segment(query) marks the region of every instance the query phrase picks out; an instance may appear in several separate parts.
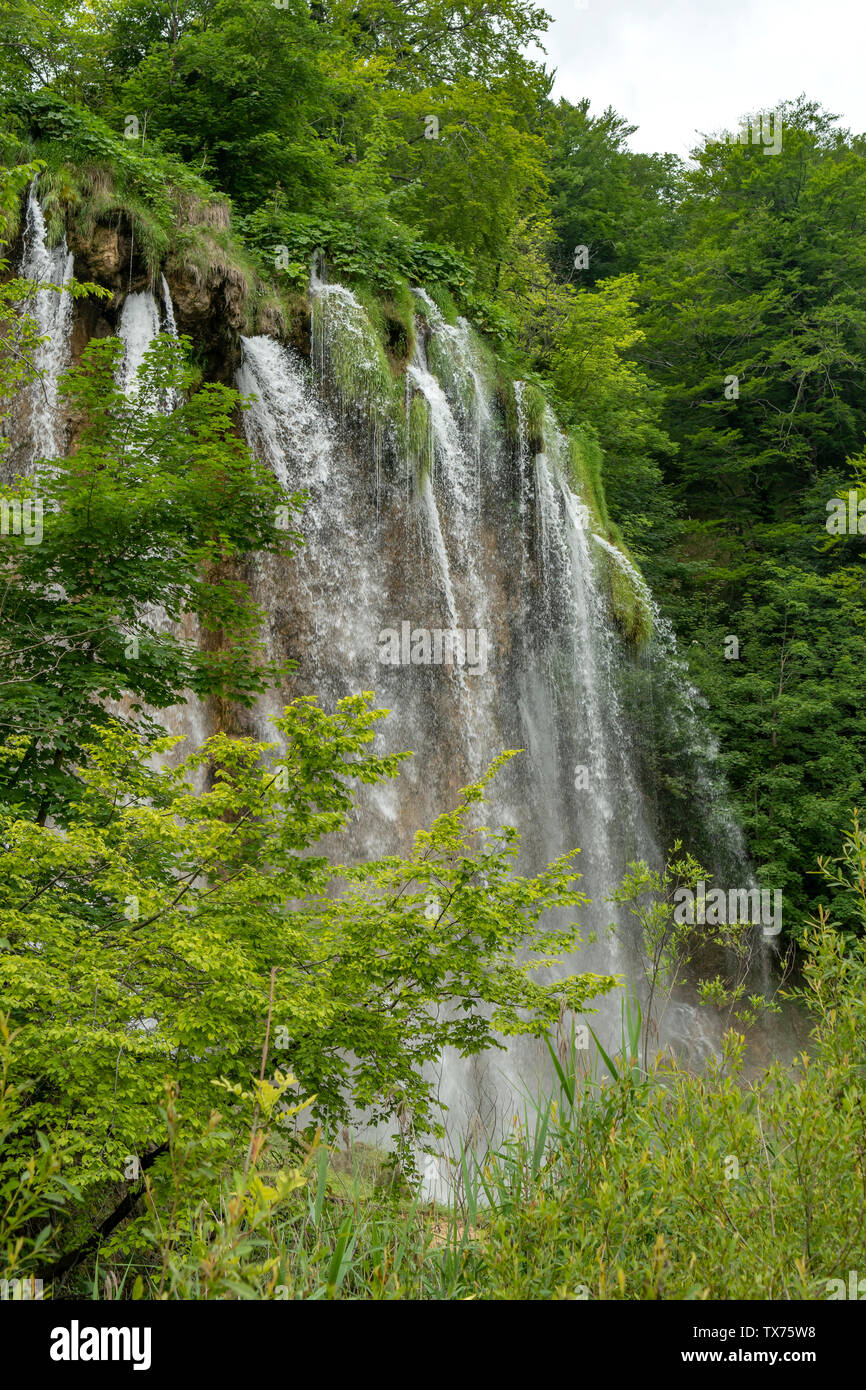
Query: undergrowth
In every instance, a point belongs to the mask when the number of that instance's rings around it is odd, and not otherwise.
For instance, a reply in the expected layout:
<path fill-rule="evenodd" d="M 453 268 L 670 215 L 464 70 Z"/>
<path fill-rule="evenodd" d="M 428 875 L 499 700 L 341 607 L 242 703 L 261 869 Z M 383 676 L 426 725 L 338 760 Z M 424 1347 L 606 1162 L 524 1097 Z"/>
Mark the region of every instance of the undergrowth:
<path fill-rule="evenodd" d="M 233 1099 L 247 1112 L 248 1141 L 214 1188 L 211 1147 L 223 1121 L 219 1114 L 196 1143 L 177 1139 L 176 1098 L 169 1091 L 164 1112 L 170 1153 L 159 1177 L 144 1181 L 146 1209 L 51 1290 L 54 1297 L 224 1299 L 812 1299 L 832 1296 L 833 1281 L 862 1266 L 866 1249 L 866 943 L 845 944 L 824 919 L 808 933 L 804 997 L 815 1019 L 812 1047 L 788 1070 L 776 1063 L 754 1083 L 743 1082 L 743 1036 L 728 1032 L 722 1054 L 699 1076 L 662 1056 L 646 1071 L 640 1061 L 642 1016 L 633 1003 L 624 1012 L 621 1049 L 613 1057 L 589 1028 L 594 1047 L 585 1048 L 578 1029 L 548 1040 L 553 1083 L 547 1094 L 529 1098 L 496 1147 L 478 1155 L 466 1148 L 453 1159 L 453 1205 L 438 1207 L 404 1184 L 379 1153 L 349 1140 L 327 1147 L 319 1134 L 301 1149 L 283 1124 L 308 1103 L 284 1104 L 293 1079 L 280 1075 Z M 2 1242 L 8 1270 L 20 1277 L 44 1271 L 51 1227 L 32 1242 L 33 1208 L 74 1199 L 74 1188 L 61 1189 L 49 1154 L 41 1157 L 26 1180 L 27 1202 L 11 1225 L 8 1184 L 3 1196 Z M 0 1095 L 5 1125 L 15 1108 L 8 1082 Z"/>

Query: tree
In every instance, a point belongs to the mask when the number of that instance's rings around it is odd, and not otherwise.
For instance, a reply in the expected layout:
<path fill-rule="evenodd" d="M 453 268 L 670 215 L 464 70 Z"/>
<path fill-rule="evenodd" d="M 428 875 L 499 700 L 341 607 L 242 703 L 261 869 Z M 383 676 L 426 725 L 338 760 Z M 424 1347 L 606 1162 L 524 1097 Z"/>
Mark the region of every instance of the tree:
<path fill-rule="evenodd" d="M 353 786 L 396 775 L 402 756 L 378 757 L 365 751 L 380 717 L 368 694 L 345 698 L 329 716 L 310 697 L 293 703 L 276 722 L 283 746 L 217 735 L 173 769 L 151 763 L 177 740 L 149 741 L 117 726 L 98 728 L 81 769 L 82 792 L 68 813 L 64 834 L 0 806 L 3 852 L 1 990 L 31 1078 L 3 1162 L 21 1168 L 39 1131 L 58 1149 L 85 1200 L 152 1161 L 164 1139 L 160 1107 L 165 1080 L 179 1092 L 179 1125 L 190 1136 L 207 1124 L 218 1079 L 245 1086 L 256 1075 L 268 1018 L 275 1062 L 290 1067 L 329 1135 L 364 1107 L 374 1122 L 399 1117 L 403 1158 L 411 1169 L 414 1146 L 440 1130 L 431 1082 L 421 1070 L 449 1045 L 465 1056 L 495 1045 L 500 1032 L 542 1032 L 565 1007 L 580 1010 L 615 983 L 610 977 L 587 975 L 537 983 L 537 972 L 575 948 L 577 927 L 547 931 L 540 922 L 547 909 L 581 906 L 572 854 L 564 856 L 532 879 L 512 875 L 520 838 L 512 828 L 495 833 L 471 826 L 491 774 L 463 792 L 459 805 L 417 836 L 408 858 L 334 867 L 314 850 L 319 838 L 344 830 L 353 808 Z M 206 769 L 211 790 L 199 794 L 192 779 Z"/>
<path fill-rule="evenodd" d="M 112 102 L 116 127 L 121 130 L 126 112 L 134 112 L 164 149 L 176 154 L 206 174 L 247 211 L 263 205 L 278 183 L 296 207 L 307 208 L 312 196 L 326 198 L 334 180 L 333 157 L 318 128 L 335 114 L 335 98 L 325 59 L 330 39 L 311 19 L 307 5 L 299 0 L 278 7 L 253 0 L 218 0 L 204 15 L 157 38 L 126 78 Z"/>
<path fill-rule="evenodd" d="M 78 783 L 75 769 L 94 730 L 135 720 L 138 728 L 152 736 L 163 732 L 150 712 L 173 704 L 188 690 L 203 698 L 217 693 L 247 703 L 274 678 L 257 637 L 259 615 L 243 582 L 230 577 L 226 567 L 253 550 L 283 550 L 298 538 L 286 525 L 300 498 L 286 494 L 269 470 L 258 464 L 235 430 L 236 392 L 211 383 L 193 390 L 194 374 L 184 362 L 184 345 L 164 334 L 153 343 L 139 372 L 137 392 L 127 398 L 115 382 L 123 345 L 116 339 L 93 340 L 62 384 L 68 409 L 85 423 L 76 448 L 68 458 L 43 465 L 29 499 L 41 519 L 38 544 L 11 530 L 0 538 L 0 565 L 4 618 L 1 640 L 0 737 L 14 741 L 19 756 L 6 764 L 0 794 L 23 816 L 63 820 Z M 171 629 L 186 616 L 195 617 L 210 640 L 198 644 Z M 181 396 L 174 410 L 160 409 L 171 391 Z M 166 623 L 155 617 L 155 605 L 163 606 Z"/>
<path fill-rule="evenodd" d="M 559 277 L 587 288 L 606 278 L 632 272 L 662 254 L 676 227 L 676 203 L 682 170 L 675 156 L 635 154 L 625 142 L 638 129 L 609 107 L 598 117 L 591 116 L 588 98 L 574 104 L 563 98 L 551 109 L 549 143 L 550 152 L 551 212 L 557 238 L 552 260 Z M 587 249 L 587 265 L 576 270 L 574 263 L 576 247 Z"/>
<path fill-rule="evenodd" d="M 662 422 L 679 448 L 662 462 L 665 479 L 682 512 L 677 528 L 655 551 L 649 537 L 647 574 L 681 636 L 697 681 L 709 698 L 708 718 L 719 736 L 724 761 L 761 881 L 784 890 L 788 922 L 820 900 L 821 885 L 803 866 L 831 852 L 834 829 L 863 796 L 862 667 L 864 568 L 860 536 L 826 534 L 827 502 L 856 485 L 848 456 L 859 454 L 866 431 L 866 316 L 862 313 L 866 267 L 859 230 L 866 220 L 866 164 L 862 140 L 836 128 L 834 119 L 804 99 L 781 106 L 782 151 L 768 158 L 760 145 L 707 139 L 685 179 L 676 236 L 663 255 L 647 258 L 637 295 L 642 339 L 633 354 L 665 394 Z"/>
<path fill-rule="evenodd" d="M 676 447 L 661 426 L 661 395 L 643 367 L 634 361 L 634 350 L 645 338 L 636 313 L 637 276 L 624 276 L 599 283 L 593 291 L 583 290 L 574 296 L 556 335 L 551 354 L 551 376 L 565 416 L 594 429 L 605 452 L 604 480 L 611 512 L 628 540 L 640 546 L 648 529 L 664 524 L 669 506 L 661 488 L 660 460 L 673 453 Z"/>

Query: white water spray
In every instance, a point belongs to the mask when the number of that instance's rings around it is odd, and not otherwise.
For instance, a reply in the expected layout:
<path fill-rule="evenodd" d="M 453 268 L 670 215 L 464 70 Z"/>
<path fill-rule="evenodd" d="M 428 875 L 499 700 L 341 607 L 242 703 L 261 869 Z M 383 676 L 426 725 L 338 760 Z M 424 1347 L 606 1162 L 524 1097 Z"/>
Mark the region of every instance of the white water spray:
<path fill-rule="evenodd" d="M 71 295 L 64 288 L 73 277 L 74 260 L 67 248 L 65 237 L 53 248 L 48 248 L 46 223 L 38 197 L 38 180 L 34 179 L 28 192 L 20 273 L 22 277 L 36 283 L 56 285 L 58 289 L 40 289 L 26 308 L 35 320 L 39 335 L 47 339 L 36 348 L 33 361 L 38 375 L 27 391 L 29 445 L 26 462 L 31 468 L 40 458 L 52 458 L 62 453 L 65 440 L 65 426 L 58 400 L 58 380 L 69 365 L 73 304 Z"/>

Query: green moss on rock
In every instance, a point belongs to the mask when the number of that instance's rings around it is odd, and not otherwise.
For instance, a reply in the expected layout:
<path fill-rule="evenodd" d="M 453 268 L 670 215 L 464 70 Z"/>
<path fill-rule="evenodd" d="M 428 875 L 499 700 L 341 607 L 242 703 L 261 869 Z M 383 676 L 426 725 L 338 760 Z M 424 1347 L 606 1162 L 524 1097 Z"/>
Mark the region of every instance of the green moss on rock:
<path fill-rule="evenodd" d="M 419 484 L 431 473 L 433 461 L 433 439 L 429 406 L 423 395 L 417 392 L 412 395 L 409 403 L 407 432 L 408 436 L 408 455 L 411 468 Z"/>
<path fill-rule="evenodd" d="M 374 430 L 394 420 L 398 407 L 398 391 L 384 347 L 365 306 L 355 294 L 342 286 L 331 284 L 314 295 L 312 310 L 312 347 L 315 366 L 334 391 L 343 416 L 352 411 L 364 417 Z"/>

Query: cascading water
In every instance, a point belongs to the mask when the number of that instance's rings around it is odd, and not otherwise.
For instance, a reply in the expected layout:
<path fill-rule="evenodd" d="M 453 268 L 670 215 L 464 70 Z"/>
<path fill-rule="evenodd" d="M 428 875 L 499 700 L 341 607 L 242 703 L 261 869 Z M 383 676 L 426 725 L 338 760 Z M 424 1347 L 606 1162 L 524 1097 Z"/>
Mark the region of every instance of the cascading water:
<path fill-rule="evenodd" d="M 37 346 L 33 359 L 38 375 L 25 394 L 25 419 L 21 432 L 20 471 L 30 471 L 38 459 L 54 457 L 62 453 L 65 440 L 64 420 L 58 406 L 58 380 L 68 366 L 73 317 L 72 296 L 64 288 L 73 276 L 73 257 L 67 248 L 65 237 L 52 250 L 48 247 L 46 223 L 38 197 L 38 180 L 34 179 L 27 196 L 20 275 L 27 280 L 61 288 L 39 290 L 27 307 L 36 324 L 38 335 L 46 340 Z"/>
<path fill-rule="evenodd" d="M 522 834 L 520 871 L 533 871 L 580 845 L 581 884 L 592 903 L 579 913 L 583 934 L 598 938 L 562 968 L 627 975 L 632 964 L 627 927 L 607 898 L 635 858 L 660 866 L 662 858 L 653 792 L 642 772 L 642 742 L 674 717 L 695 768 L 703 811 L 715 814 L 714 834 L 728 849 L 728 862 L 743 864 L 742 847 L 710 771 L 713 754 L 673 639 L 641 578 L 618 548 L 592 530 L 590 509 L 573 486 L 566 442 L 549 410 L 529 429 L 524 387 L 515 382 L 511 434 L 495 397 L 490 362 L 465 319 L 449 325 L 423 290 L 416 293 L 415 351 L 405 373 L 406 435 L 395 422 L 388 366 L 362 306 L 352 291 L 312 275 L 312 361 L 264 336 L 243 337 L 237 389 L 251 400 L 242 422 L 250 446 L 287 486 L 308 496 L 297 523 L 306 545 L 292 557 L 259 557 L 252 569 L 255 596 L 267 616 L 266 641 L 274 658 L 295 658 L 299 667 L 285 687 L 261 703 L 254 720 L 256 735 L 273 738 L 272 719 L 294 695 L 315 694 L 327 708 L 345 694 L 370 689 L 391 713 L 379 738 L 381 751 L 413 750 L 397 781 L 360 792 L 357 818 L 332 849 L 342 860 L 405 851 L 415 830 L 441 811 L 505 748 L 522 749 L 492 784 L 486 823 L 516 825 Z M 454 1146 L 470 1131 L 495 1135 L 513 1111 L 515 1095 L 545 1074 L 545 1050 L 521 1039 L 492 1060 L 443 1057 L 436 1082 Z M 126 294 L 117 329 L 125 347 L 118 383 L 135 395 L 137 368 L 158 331 L 177 332 L 168 286 L 162 278 L 162 307 L 150 292 Z M 39 302 L 40 325 L 50 334 L 44 377 L 55 386 L 38 412 L 39 456 L 57 447 L 56 379 L 69 351 L 69 296 L 48 293 Z M 458 631 L 484 637 L 484 662 L 383 661 L 382 634 Z M 603 567 L 617 565 L 652 622 L 655 639 L 642 665 L 616 625 Z M 31 189 L 23 270 L 63 285 L 73 269 L 65 248 L 46 251 L 44 219 Z M 204 709 L 193 701 L 169 713 L 172 726 L 198 744 L 210 731 Z M 665 697 L 641 724 L 630 689 L 652 690 L 659 670 L 678 700 Z M 604 1039 L 619 1041 L 619 1000 L 611 997 L 592 1022 Z M 693 1010 L 680 1010 L 667 1037 L 676 1043 L 697 1026 Z M 427 1163 L 427 1191 L 441 1194 L 448 1185 L 444 1166 Z"/>
<path fill-rule="evenodd" d="M 613 619 L 600 570 L 600 552 L 609 549 L 627 569 L 627 558 L 589 528 L 589 511 L 567 480 L 566 445 L 549 410 L 543 418 L 544 450 L 532 453 L 517 392 L 518 439 L 509 442 L 467 324 L 449 326 L 420 291 L 415 353 L 406 373 L 407 407 L 417 395 L 424 403 L 427 466 L 416 470 L 405 452 L 391 461 L 360 304 L 347 290 L 313 281 L 313 366 L 266 337 L 246 339 L 237 388 L 256 400 L 244 419 L 250 445 L 291 488 L 306 488 L 310 496 L 301 520 L 306 549 L 288 562 L 269 559 L 259 565 L 257 597 L 268 614 L 273 655 L 297 657 L 301 668 L 286 695 L 315 693 L 326 702 L 358 689 L 372 689 L 391 713 L 383 739 L 387 750 L 410 748 L 416 754 L 396 784 L 363 797 L 350 836 L 356 856 L 403 851 L 415 829 L 448 804 L 504 748 L 524 749 L 493 784 L 487 823 L 517 825 L 523 835 L 520 869 L 528 872 L 580 845 L 583 889 L 592 899 L 580 922 L 599 939 L 564 968 L 626 974 L 630 964 L 625 925 L 611 938 L 618 911 L 606 900 L 632 859 L 661 863 L 651 799 L 640 784 L 636 737 L 618 692 L 632 657 Z M 511 1113 L 515 1093 L 541 1076 L 545 1057 L 538 1045 L 520 1040 L 496 1061 L 443 1059 L 437 1084 L 453 1138 L 478 1127 L 490 1134 Z M 484 674 L 442 666 L 380 664 L 376 635 L 404 623 L 417 628 L 485 629 L 490 660 Z M 327 389 L 351 350 L 362 402 L 367 389 L 376 421 L 373 433 L 352 427 L 352 405 L 332 389 L 335 414 L 326 406 Z M 618 1041 L 619 1001 L 603 1001 L 595 1027 Z M 426 1172 L 428 1191 L 443 1191 L 443 1170 L 432 1162 Z M 644 583 L 632 572 L 637 602 L 651 603 Z"/>
<path fill-rule="evenodd" d="M 118 375 L 118 385 L 127 395 L 135 395 L 138 390 L 138 371 L 153 340 L 160 331 L 161 323 L 158 305 L 153 295 L 149 291 L 129 293 L 123 303 L 117 334 L 124 346 L 124 356 Z"/>
<path fill-rule="evenodd" d="M 163 273 L 161 276 L 161 285 L 163 304 L 164 326 L 164 330 L 174 337 L 178 337 L 178 333 L 169 286 Z"/>
<path fill-rule="evenodd" d="M 116 333 L 125 349 L 116 376 L 118 386 L 146 412 L 168 414 L 178 405 L 178 393 L 172 388 L 141 398 L 138 372 L 153 341 L 161 331 L 177 338 L 178 332 L 169 287 L 163 275 L 161 279 L 162 306 L 151 291 L 131 292 L 124 299 Z M 184 756 L 204 742 L 210 732 L 204 707 L 191 692 L 186 692 L 185 703 L 160 712 L 152 710 L 152 714 L 164 721 L 173 731 L 185 735 L 185 745 L 177 756 Z M 156 632 L 169 633 L 178 639 L 196 643 L 201 633 L 194 618 L 187 616 L 182 626 L 170 620 L 161 604 L 146 604 L 141 615 L 146 624 Z"/>

